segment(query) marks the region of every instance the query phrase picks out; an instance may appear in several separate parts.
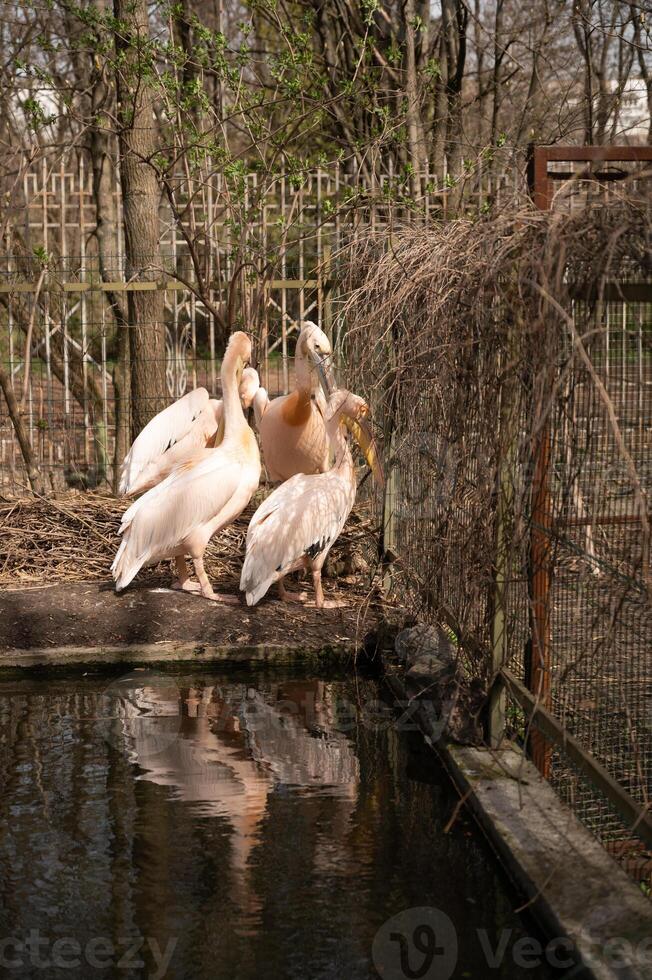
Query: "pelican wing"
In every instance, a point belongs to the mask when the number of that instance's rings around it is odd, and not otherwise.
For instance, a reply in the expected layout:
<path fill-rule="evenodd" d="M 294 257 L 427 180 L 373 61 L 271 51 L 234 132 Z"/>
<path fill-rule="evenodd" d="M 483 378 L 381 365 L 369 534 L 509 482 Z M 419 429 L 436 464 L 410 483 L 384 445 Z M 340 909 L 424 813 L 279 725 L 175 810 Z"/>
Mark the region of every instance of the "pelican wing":
<path fill-rule="evenodd" d="M 221 447 L 215 450 L 199 449 L 193 458 L 175 470 L 164 480 L 141 497 L 124 513 L 120 529 L 123 539 L 111 568 L 118 590 L 125 588 L 142 567 L 177 554 L 193 531 L 210 536 L 211 530 L 235 518 L 247 504 L 257 485 L 259 472 L 251 460 L 238 458 L 232 451 Z"/>
<path fill-rule="evenodd" d="M 209 396 L 206 388 L 197 388 L 182 397 L 155 416 L 143 429 L 134 442 L 124 461 L 119 486 L 120 495 L 133 494 L 151 483 L 153 471 L 160 461 L 162 456 L 183 440 L 187 440 L 188 447 L 200 445 L 205 436 L 206 425 L 212 421 L 209 417 L 215 415 L 209 403 Z"/>
<path fill-rule="evenodd" d="M 133 485 L 129 488 L 128 495 L 132 496 L 148 490 L 161 482 L 172 473 L 174 469 L 192 460 L 199 448 L 214 448 L 219 435 L 219 428 L 223 413 L 223 404 L 221 400 L 210 400 L 207 409 L 203 409 L 186 435 L 151 462 L 144 466 Z"/>
<path fill-rule="evenodd" d="M 265 595 L 271 584 L 289 572 L 301 566 L 306 558 L 313 560 L 326 555 L 339 535 L 352 508 L 355 491 L 334 472 L 325 474 L 307 475 L 299 474 L 291 478 L 275 490 L 260 506 L 252 517 L 247 534 L 246 555 L 239 588 L 246 592 L 247 604 L 254 605 Z"/>

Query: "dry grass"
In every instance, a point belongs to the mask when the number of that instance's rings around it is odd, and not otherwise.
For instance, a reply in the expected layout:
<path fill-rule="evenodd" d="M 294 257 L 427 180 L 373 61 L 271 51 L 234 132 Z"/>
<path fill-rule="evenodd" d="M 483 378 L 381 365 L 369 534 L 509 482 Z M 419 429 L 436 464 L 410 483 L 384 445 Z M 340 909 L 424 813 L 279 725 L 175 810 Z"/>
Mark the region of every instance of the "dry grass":
<path fill-rule="evenodd" d="M 54 583 L 110 579 L 110 566 L 119 543 L 118 531 L 121 516 L 129 504 L 106 493 L 70 491 L 54 498 L 21 498 L 0 502 L 0 589 L 7 590 Z M 369 560 L 375 546 L 376 535 L 372 520 L 363 506 L 351 515 L 343 533 L 329 556 L 328 567 L 331 575 L 336 575 L 342 588 L 363 590 L 370 581 L 372 571 Z M 260 490 L 245 513 L 210 543 L 205 556 L 206 569 L 211 579 L 236 588 L 244 555 L 245 536 L 250 516 L 264 494 Z M 139 572 L 139 578 L 170 580 L 169 562 Z"/>

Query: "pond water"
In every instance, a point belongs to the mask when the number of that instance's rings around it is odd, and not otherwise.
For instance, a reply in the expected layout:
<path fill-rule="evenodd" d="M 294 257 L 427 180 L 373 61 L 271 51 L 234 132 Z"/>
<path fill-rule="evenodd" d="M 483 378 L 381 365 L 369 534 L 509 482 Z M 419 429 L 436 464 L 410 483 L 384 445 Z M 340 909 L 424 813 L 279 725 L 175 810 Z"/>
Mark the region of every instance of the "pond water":
<path fill-rule="evenodd" d="M 457 799 L 433 754 L 407 720 L 400 724 L 372 678 L 332 673 L 325 676 L 235 668 L 229 672 L 180 674 L 142 670 L 121 677 L 101 675 L 0 681 L 0 975 L 55 977 L 286 978 L 348 980 L 371 977 L 539 978 L 553 975 L 524 944 L 533 927 L 513 910 L 520 904 L 470 820 L 462 812 L 446 832 Z"/>

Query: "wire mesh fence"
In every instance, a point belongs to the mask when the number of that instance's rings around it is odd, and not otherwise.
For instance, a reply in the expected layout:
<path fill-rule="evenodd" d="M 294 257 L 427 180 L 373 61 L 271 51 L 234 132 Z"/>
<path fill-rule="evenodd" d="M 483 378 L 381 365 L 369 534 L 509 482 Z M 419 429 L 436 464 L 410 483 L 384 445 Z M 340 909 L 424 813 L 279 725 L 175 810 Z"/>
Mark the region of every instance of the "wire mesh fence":
<path fill-rule="evenodd" d="M 485 721 L 488 741 L 498 746 L 506 735 L 518 738 L 570 806 L 649 893 L 652 878 L 652 824 L 649 811 L 652 786 L 652 608 L 650 604 L 650 494 L 652 490 L 652 261 L 652 182 L 637 170 L 634 180 L 605 191 L 598 185 L 567 187 L 549 214 L 523 206 L 485 223 L 463 221 L 391 238 L 361 239 L 354 247 L 349 277 L 347 363 L 353 383 L 370 390 L 387 446 L 388 489 L 384 501 L 386 542 L 393 590 L 410 607 L 450 628 L 468 672 L 483 679 L 488 693 Z"/>
<path fill-rule="evenodd" d="M 551 527 L 545 531 L 550 541 L 550 706 L 561 725 L 613 774 L 623 788 L 646 810 L 652 794 L 652 612 L 649 593 L 649 495 L 652 488 L 652 362 L 646 349 L 652 325 L 652 305 L 638 302 L 608 303 L 596 314 L 575 309 L 577 330 L 587 337 L 590 365 L 568 352 L 568 375 L 550 421 L 550 495 Z M 652 855 L 614 812 L 611 804 L 573 771 L 562 751 L 551 754 L 550 773 L 553 783 L 601 839 L 649 885 L 652 877 Z"/>

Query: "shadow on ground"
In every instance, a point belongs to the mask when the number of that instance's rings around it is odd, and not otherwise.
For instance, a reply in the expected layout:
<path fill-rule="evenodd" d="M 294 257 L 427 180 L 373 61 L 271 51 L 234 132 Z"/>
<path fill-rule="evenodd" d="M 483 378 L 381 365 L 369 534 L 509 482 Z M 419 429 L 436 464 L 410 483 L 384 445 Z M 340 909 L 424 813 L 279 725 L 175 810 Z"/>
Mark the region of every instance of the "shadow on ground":
<path fill-rule="evenodd" d="M 380 608 L 352 595 L 350 605 L 345 608 L 321 611 L 298 604 L 284 604 L 272 597 L 251 609 L 243 602 L 234 606 L 214 602 L 168 589 L 162 579 L 160 585 L 149 582 L 133 585 L 117 596 L 110 581 L 59 584 L 48 587 L 4 592 L 0 596 L 0 651 L 68 647 L 95 647 L 165 642 L 178 643 L 203 643 L 240 646 L 268 644 L 303 647 L 317 650 L 342 643 L 361 642 L 366 634 L 374 630 L 380 617 Z"/>

